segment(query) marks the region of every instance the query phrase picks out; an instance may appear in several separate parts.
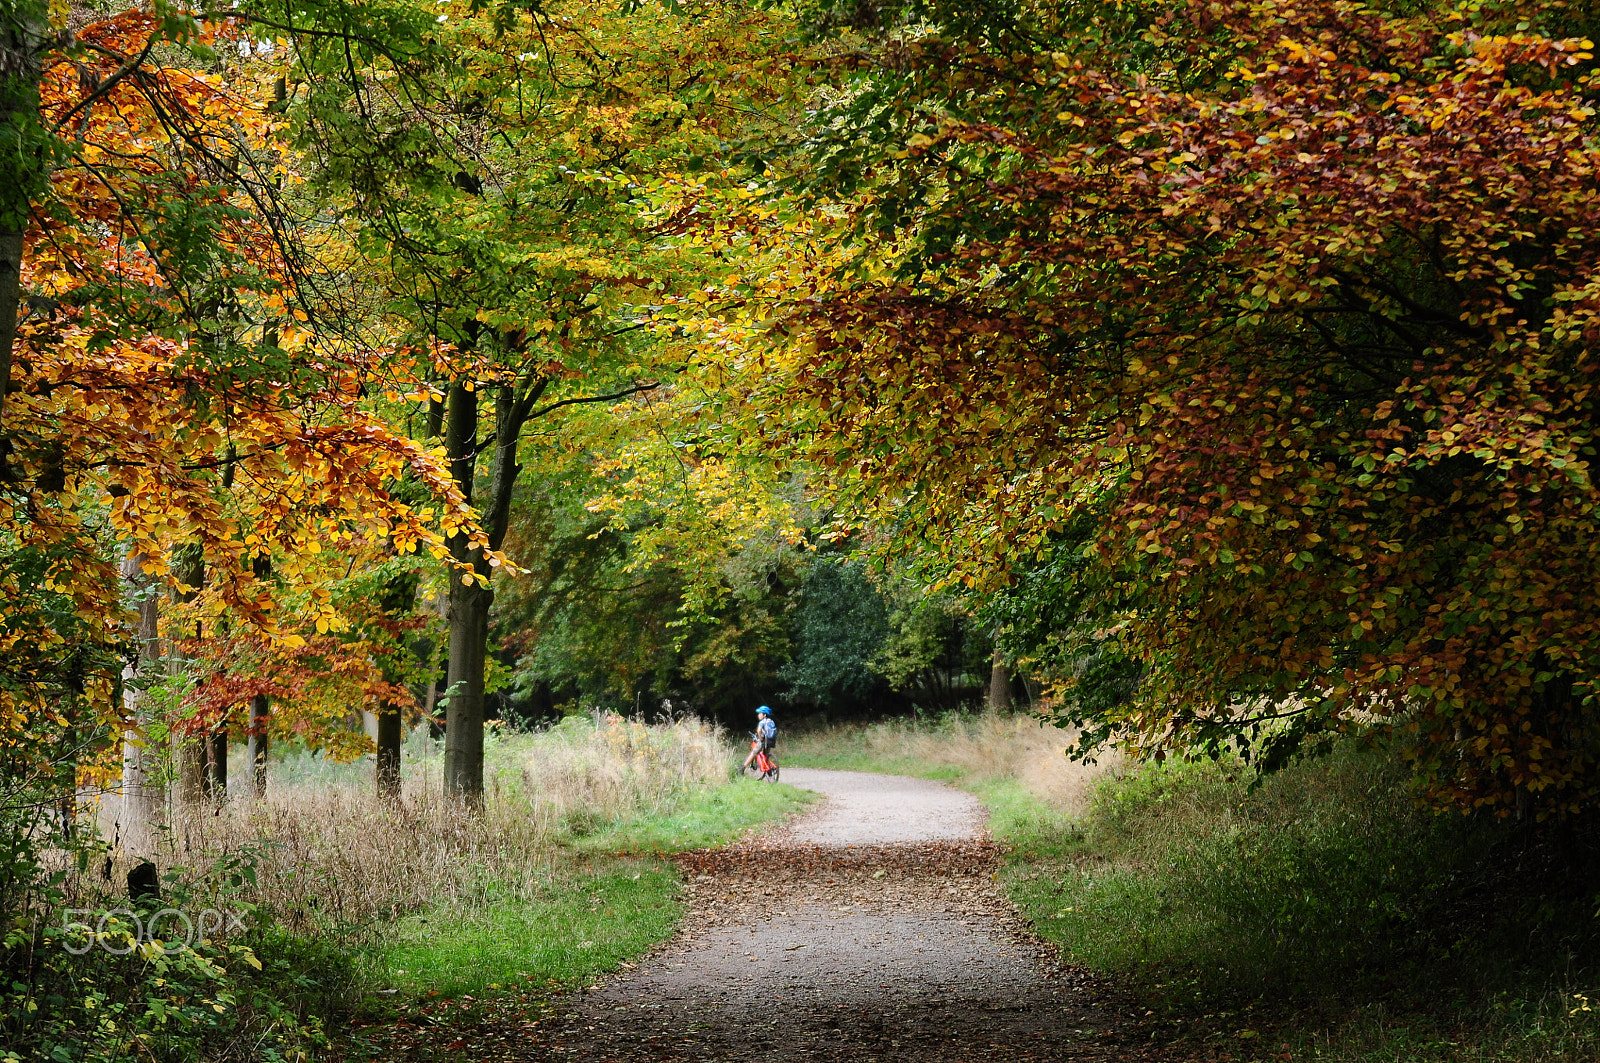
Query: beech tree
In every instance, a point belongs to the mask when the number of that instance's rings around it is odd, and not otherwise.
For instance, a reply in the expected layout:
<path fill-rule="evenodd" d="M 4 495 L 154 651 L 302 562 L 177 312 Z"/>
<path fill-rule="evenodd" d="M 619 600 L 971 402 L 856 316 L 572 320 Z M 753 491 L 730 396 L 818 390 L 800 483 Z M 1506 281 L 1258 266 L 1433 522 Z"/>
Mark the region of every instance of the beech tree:
<path fill-rule="evenodd" d="M 529 425 L 581 404 L 615 402 L 656 387 L 662 376 L 641 316 L 678 269 L 684 253 L 662 234 L 653 186 L 684 167 L 723 170 L 719 155 L 730 128 L 782 93 L 791 74 L 754 62 L 782 45 L 780 18 L 735 4 L 643 5 L 628 13 L 605 4 L 571 3 L 548 8 L 482 11 L 467 3 L 432 6 L 427 50 L 403 65 L 375 56 L 372 70 L 352 79 L 343 52 L 312 37 L 299 42 L 291 106 L 300 123 L 300 144 L 318 166 L 314 186 L 368 266 L 376 315 L 433 354 L 434 396 L 418 414 L 426 437 L 439 440 L 460 491 L 477 509 L 491 551 L 504 543 Z M 483 787 L 484 669 L 497 558 L 459 536 L 448 546 L 463 574 L 450 585 L 445 768 L 446 793 L 479 803 Z"/>
<path fill-rule="evenodd" d="M 877 12 L 893 28 L 847 63 L 847 85 L 815 124 L 814 211 L 781 232 L 768 227 L 763 272 L 727 293 L 718 335 L 747 329 L 768 339 L 720 356 L 767 412 L 769 435 L 823 467 L 910 550 L 944 558 L 943 578 L 995 590 L 1043 565 L 1063 579 L 1059 636 L 1101 656 L 1117 698 L 1063 703 L 1063 713 L 1148 755 L 1240 745 L 1274 763 L 1339 731 L 1376 729 L 1399 739 L 1435 802 L 1467 809 L 1570 814 L 1600 798 L 1600 718 L 1595 709 L 1600 618 L 1586 589 L 1596 577 L 1594 460 L 1597 218 L 1592 44 L 1554 8 L 1533 29 L 1486 9 L 1395 14 L 1334 0 L 1007 8 L 926 4 Z"/>

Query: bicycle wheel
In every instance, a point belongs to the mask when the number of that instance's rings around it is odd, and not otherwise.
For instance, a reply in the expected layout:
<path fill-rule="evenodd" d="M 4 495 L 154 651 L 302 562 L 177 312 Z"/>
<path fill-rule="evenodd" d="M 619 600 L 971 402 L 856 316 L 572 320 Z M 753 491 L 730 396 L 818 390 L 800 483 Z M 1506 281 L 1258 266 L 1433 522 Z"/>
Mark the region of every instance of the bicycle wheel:
<path fill-rule="evenodd" d="M 763 773 L 761 780 L 774 783 L 779 781 L 779 765 L 773 764 L 770 769 Z"/>

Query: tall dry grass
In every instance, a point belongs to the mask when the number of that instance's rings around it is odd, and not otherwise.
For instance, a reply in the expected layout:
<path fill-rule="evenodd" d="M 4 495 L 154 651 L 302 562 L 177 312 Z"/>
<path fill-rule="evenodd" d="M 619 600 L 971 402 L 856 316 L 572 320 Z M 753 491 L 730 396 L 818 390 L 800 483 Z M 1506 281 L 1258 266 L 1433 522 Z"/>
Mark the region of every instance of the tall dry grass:
<path fill-rule="evenodd" d="M 1064 816 L 1078 820 L 1087 812 L 1096 784 L 1120 762 L 1112 752 L 1089 764 L 1067 758 L 1064 751 L 1075 735 L 1029 716 L 988 713 L 950 713 L 935 717 L 899 718 L 867 724 L 840 725 L 783 736 L 785 763 L 854 769 L 927 772 L 930 768 L 973 786 L 1016 780 L 1026 791 Z"/>
<path fill-rule="evenodd" d="M 529 898 L 552 876 L 552 860 L 564 842 L 607 826 L 667 812 L 728 777 L 731 750 L 720 730 L 694 718 L 651 725 L 610 714 L 593 718 L 573 718 L 541 733 L 498 735 L 486 749 L 486 799 L 482 813 L 473 814 L 443 797 L 441 752 L 419 735 L 409 739 L 401 802 L 391 806 L 375 798 L 370 765 L 335 766 L 294 756 L 275 765 L 266 798 L 233 797 L 216 808 L 174 811 L 161 863 L 200 872 L 220 858 L 244 853 L 255 863 L 253 899 L 292 931 L 359 930 L 429 904 L 462 905 L 484 896 Z"/>
<path fill-rule="evenodd" d="M 699 719 L 684 719 L 665 725 L 650 725 L 609 713 L 590 726 L 589 721 L 567 721 L 527 744 L 521 770 L 522 788 L 538 820 L 557 833 L 585 832 L 607 823 L 673 811 L 685 796 L 727 778 L 731 750 L 723 732 Z"/>

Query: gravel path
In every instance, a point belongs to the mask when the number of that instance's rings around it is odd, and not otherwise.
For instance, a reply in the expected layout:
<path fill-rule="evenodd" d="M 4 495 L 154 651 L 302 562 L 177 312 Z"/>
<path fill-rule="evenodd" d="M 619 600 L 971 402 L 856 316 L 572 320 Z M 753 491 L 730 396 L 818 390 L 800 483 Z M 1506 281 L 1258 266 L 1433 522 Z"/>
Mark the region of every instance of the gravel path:
<path fill-rule="evenodd" d="M 825 846 L 835 848 L 865 845 L 889 845 L 941 841 L 976 841 L 983 836 L 986 816 L 980 803 L 972 795 L 931 780 L 858 772 L 795 768 L 784 773 L 782 781 L 826 795 L 827 801 L 821 808 L 796 821 L 769 840 L 783 846 Z"/>
<path fill-rule="evenodd" d="M 823 793 L 828 801 L 785 827 L 727 849 L 681 857 L 688 878 L 690 915 L 678 937 L 651 957 L 571 1004 L 558 1021 L 544 1025 L 550 1058 L 578 1061 L 819 1061 L 851 1063 L 1005 1060 L 1099 1060 L 1116 1056 L 1110 1015 L 1094 1003 L 1099 989 L 1087 978 L 1056 963 L 1015 912 L 995 883 L 996 854 L 983 828 L 984 811 L 972 796 L 937 783 L 904 777 L 785 768 L 783 781 Z"/>

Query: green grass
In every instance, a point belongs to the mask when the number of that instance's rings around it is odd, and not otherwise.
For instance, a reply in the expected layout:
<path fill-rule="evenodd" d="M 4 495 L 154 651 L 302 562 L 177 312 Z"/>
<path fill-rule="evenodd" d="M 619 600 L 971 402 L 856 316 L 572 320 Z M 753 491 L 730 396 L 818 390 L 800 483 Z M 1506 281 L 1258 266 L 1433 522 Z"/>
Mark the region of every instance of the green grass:
<path fill-rule="evenodd" d="M 990 815 L 988 826 L 995 838 L 1009 850 L 1011 862 L 1026 862 L 1046 852 L 1054 853 L 1076 849 L 1082 841 L 1081 827 L 1073 818 L 1042 800 L 1017 779 L 997 779 L 978 782 L 967 786 L 984 804 Z"/>
<path fill-rule="evenodd" d="M 747 830 L 794 812 L 817 799 L 816 794 L 783 784 L 763 783 L 749 777 L 738 777 L 727 785 L 699 794 L 683 808 L 670 814 L 646 817 L 608 826 L 573 842 L 576 849 L 587 852 L 638 853 L 673 853 L 725 844 Z"/>
<path fill-rule="evenodd" d="M 486 878 L 468 903 L 434 904 L 389 926 L 369 959 L 371 980 L 410 996 L 481 997 L 521 990 L 585 985 L 669 937 L 681 916 L 678 868 L 665 856 L 676 852 L 725 844 L 744 832 L 804 807 L 816 796 L 789 786 L 765 784 L 743 778 L 698 794 L 672 813 L 636 818 L 573 839 L 569 846 L 552 852 L 548 866 L 532 869 L 521 883 Z"/>
<path fill-rule="evenodd" d="M 584 984 L 668 937 L 680 916 L 677 869 L 662 859 L 601 858 L 587 865 L 555 865 L 541 873 L 538 886 L 512 891 L 500 882 L 487 884 L 481 902 L 468 906 L 432 907 L 394 923 L 377 958 L 382 980 L 412 996 L 433 991 L 444 997 L 479 996 L 516 988 Z"/>
<path fill-rule="evenodd" d="M 888 752 L 872 742 L 870 728 L 845 726 L 821 732 L 802 732 L 784 740 L 782 752 L 783 763 L 788 766 L 907 775 L 958 784 L 967 773 L 958 765 L 937 763 L 903 752 Z M 928 723 L 927 730 L 937 730 L 940 724 Z"/>
<path fill-rule="evenodd" d="M 785 750 L 783 764 L 792 766 L 834 770 L 872 772 L 906 775 L 954 783 L 959 783 L 966 773 L 959 766 L 931 764 L 910 756 L 887 755 L 862 749 L 845 748 L 836 750 Z"/>

